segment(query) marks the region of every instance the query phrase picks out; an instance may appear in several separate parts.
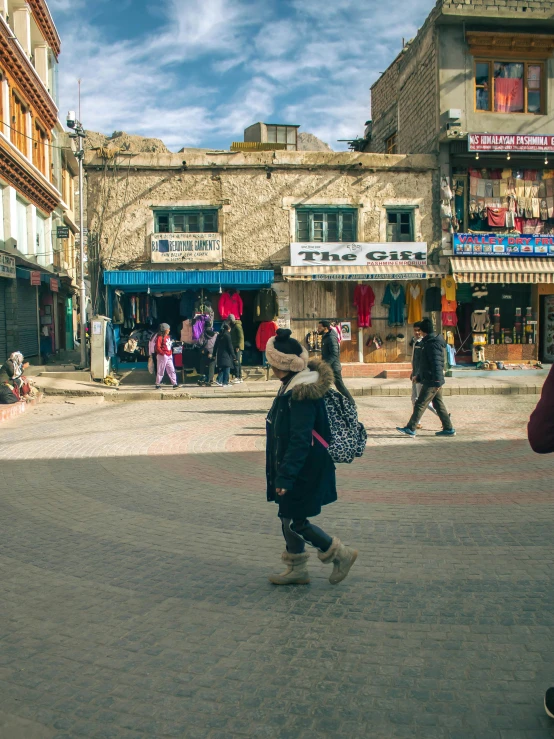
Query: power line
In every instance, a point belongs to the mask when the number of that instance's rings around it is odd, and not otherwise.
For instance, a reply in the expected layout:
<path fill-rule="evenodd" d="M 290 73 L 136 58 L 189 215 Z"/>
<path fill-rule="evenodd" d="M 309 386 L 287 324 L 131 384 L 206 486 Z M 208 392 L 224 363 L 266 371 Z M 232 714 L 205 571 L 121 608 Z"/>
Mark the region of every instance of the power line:
<path fill-rule="evenodd" d="M 5 126 L 14 131 L 20 135 L 37 143 L 41 143 L 40 139 L 36 139 L 33 137 L 26 134 L 10 125 L 4 121 L 0 121 L 0 124 Z M 66 147 L 59 146 L 48 143 L 48 146 L 53 149 L 65 150 L 68 148 Z"/>

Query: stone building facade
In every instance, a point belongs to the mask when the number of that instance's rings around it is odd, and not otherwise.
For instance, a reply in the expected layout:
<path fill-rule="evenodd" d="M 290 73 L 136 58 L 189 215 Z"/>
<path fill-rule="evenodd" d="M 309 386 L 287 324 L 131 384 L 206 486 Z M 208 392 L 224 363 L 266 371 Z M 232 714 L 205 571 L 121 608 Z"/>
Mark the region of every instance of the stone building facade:
<path fill-rule="evenodd" d="M 246 315 L 252 300 L 251 288 L 275 288 L 280 300 L 279 323 L 289 325 L 300 340 L 316 328 L 318 317 L 352 322 L 353 340 L 342 345 L 344 361 L 388 361 L 408 355 L 407 334 L 388 348 L 364 348 L 369 332 L 358 334 L 353 299 L 356 272 L 371 273 L 377 299 L 373 318 L 383 322 L 378 331 L 386 335 L 386 308 L 380 305 L 384 289 L 395 273 L 413 271 L 417 279 L 426 280 L 426 268 L 434 274 L 440 270 L 437 254 L 441 234 L 433 217 L 432 198 L 437 178 L 436 159 L 431 156 L 385 156 L 378 154 L 284 151 L 248 152 L 190 152 L 183 154 L 115 154 L 101 150 L 88 153 L 86 161 L 89 241 L 103 276 L 92 292 L 98 296 L 95 310 L 113 312 L 113 291 L 150 290 L 150 294 L 175 294 L 191 288 L 204 290 L 214 305 L 221 290 L 231 285 L 244 295 L 246 340 L 254 343 L 255 315 Z M 291 263 L 292 246 L 298 241 L 324 255 L 328 240 L 350 241 L 360 252 L 395 241 L 396 235 L 388 220 L 402 211 L 406 225 L 401 249 L 425 245 L 429 255 L 427 268 L 395 267 L 388 262 L 379 268 L 354 268 L 347 260 L 357 258 L 332 256 L 308 271 Z M 162 261 L 153 251 L 158 232 L 169 226 L 181 229 L 184 222 L 197 224 L 199 216 L 217 230 L 213 237 L 221 240 L 222 252 L 216 262 Z M 315 228 L 314 244 L 306 234 L 299 236 L 299 219 Z M 165 316 L 174 330 L 182 317 L 174 312 Z M 342 233 L 332 224 L 345 223 Z M 318 231 L 320 221 L 325 223 L 323 234 Z"/>

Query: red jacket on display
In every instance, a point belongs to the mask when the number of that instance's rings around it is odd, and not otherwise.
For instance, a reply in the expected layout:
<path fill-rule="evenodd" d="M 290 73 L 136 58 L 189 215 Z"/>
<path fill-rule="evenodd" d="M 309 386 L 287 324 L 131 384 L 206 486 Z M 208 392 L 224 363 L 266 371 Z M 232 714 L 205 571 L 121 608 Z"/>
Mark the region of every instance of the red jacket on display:
<path fill-rule="evenodd" d="M 268 340 L 276 335 L 276 332 L 278 327 L 277 323 L 271 321 L 261 323 L 258 329 L 256 337 L 256 345 L 259 351 L 265 352 Z"/>
<path fill-rule="evenodd" d="M 354 305 L 357 309 L 358 313 L 358 327 L 372 327 L 371 312 L 375 302 L 375 295 L 370 285 L 366 284 L 361 284 L 356 287 L 354 294 Z"/>
<path fill-rule="evenodd" d="M 225 321 L 231 313 L 238 319 L 241 318 L 243 311 L 243 302 L 238 292 L 231 294 L 225 291 L 221 296 L 219 300 L 218 308 L 220 316 Z"/>
<path fill-rule="evenodd" d="M 163 336 L 159 335 L 157 339 L 156 344 L 156 354 L 161 355 L 172 356 L 172 350 L 171 348 L 172 342 L 169 336 Z"/>

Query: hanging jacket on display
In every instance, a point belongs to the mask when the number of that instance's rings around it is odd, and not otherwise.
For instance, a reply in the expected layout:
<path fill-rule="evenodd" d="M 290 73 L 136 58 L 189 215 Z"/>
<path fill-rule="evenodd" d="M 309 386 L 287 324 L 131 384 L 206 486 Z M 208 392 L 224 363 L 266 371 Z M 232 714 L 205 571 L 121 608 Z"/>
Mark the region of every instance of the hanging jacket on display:
<path fill-rule="evenodd" d="M 231 313 L 236 318 L 241 318 L 243 311 L 243 302 L 238 292 L 231 293 L 229 292 L 224 292 L 221 296 L 219 301 L 218 308 L 221 319 L 226 320 Z"/>
<path fill-rule="evenodd" d="M 375 302 L 375 296 L 374 292 L 369 284 L 360 284 L 356 286 L 354 294 L 354 305 L 357 309 L 358 315 L 358 328 L 372 327 L 371 312 Z"/>
<path fill-rule="evenodd" d="M 427 288 L 425 295 L 425 311 L 430 312 L 441 311 L 442 307 L 441 300 L 441 288 L 437 286 L 431 286 Z"/>
<path fill-rule="evenodd" d="M 259 351 L 265 352 L 268 340 L 277 334 L 276 333 L 278 326 L 276 322 L 272 321 L 267 321 L 262 323 L 261 323 L 258 329 L 256 337 L 256 346 Z"/>
<path fill-rule="evenodd" d="M 113 324 L 123 324 L 125 320 L 124 313 L 120 298 L 117 292 L 114 294 L 113 307 Z"/>
<path fill-rule="evenodd" d="M 388 326 L 402 326 L 404 323 L 405 293 L 403 286 L 398 283 L 389 283 L 386 288 L 382 303 L 382 304 L 389 307 L 388 322 Z"/>
<path fill-rule="evenodd" d="M 261 289 L 256 296 L 254 311 L 254 316 L 256 321 L 271 321 L 277 317 L 279 313 L 279 305 L 277 293 L 272 289 Z"/>

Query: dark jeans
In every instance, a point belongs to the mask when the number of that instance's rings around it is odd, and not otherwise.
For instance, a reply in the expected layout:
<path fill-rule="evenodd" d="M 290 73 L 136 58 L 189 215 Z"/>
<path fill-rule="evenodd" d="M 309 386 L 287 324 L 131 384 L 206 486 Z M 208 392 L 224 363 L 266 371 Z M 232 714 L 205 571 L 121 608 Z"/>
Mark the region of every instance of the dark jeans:
<path fill-rule="evenodd" d="M 337 391 L 348 399 L 355 404 L 355 402 L 345 385 L 342 376 L 341 368 L 337 367 L 332 367 L 334 375 L 334 380 Z"/>
<path fill-rule="evenodd" d="M 213 356 L 211 360 L 206 354 L 202 354 L 200 364 L 200 369 L 204 379 L 206 381 L 210 384 L 213 382 L 214 376 L 216 359 Z"/>
<path fill-rule="evenodd" d="M 332 543 L 332 538 L 321 529 L 305 519 L 294 520 L 285 518 L 281 518 L 283 535 L 285 539 L 287 551 L 292 554 L 299 554 L 304 552 L 305 548 L 305 543 L 307 543 L 323 552 L 327 552 Z"/>
<path fill-rule="evenodd" d="M 429 403 L 431 403 L 437 414 L 442 424 L 444 430 L 448 430 L 452 429 L 452 423 L 442 397 L 442 388 L 428 386 L 423 383 L 421 391 L 415 403 L 412 415 L 406 427 L 414 431 Z"/>
<path fill-rule="evenodd" d="M 235 354 L 236 360 L 235 365 L 233 369 L 233 373 L 237 379 L 242 379 L 242 352 L 239 348 L 235 348 Z"/>
<path fill-rule="evenodd" d="M 218 374 L 217 381 L 219 383 L 225 385 L 229 385 L 230 369 L 229 367 L 225 367 L 220 369 Z"/>

